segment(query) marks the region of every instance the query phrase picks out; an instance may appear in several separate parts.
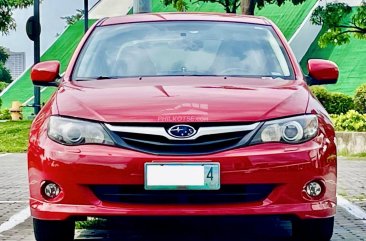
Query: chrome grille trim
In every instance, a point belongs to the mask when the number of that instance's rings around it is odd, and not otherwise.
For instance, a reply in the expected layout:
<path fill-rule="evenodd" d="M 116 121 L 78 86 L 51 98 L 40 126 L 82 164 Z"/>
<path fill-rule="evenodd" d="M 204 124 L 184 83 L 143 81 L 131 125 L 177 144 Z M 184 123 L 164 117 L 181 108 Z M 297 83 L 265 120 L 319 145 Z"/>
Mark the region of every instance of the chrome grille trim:
<path fill-rule="evenodd" d="M 152 127 L 130 126 L 120 126 L 108 124 L 104 124 L 110 131 L 117 132 L 152 135 L 162 136 L 170 140 L 183 140 L 169 135 L 164 127 Z M 184 140 L 195 140 L 199 137 L 209 135 L 229 133 L 236 132 L 251 131 L 258 127 L 261 123 L 253 123 L 255 124 L 245 125 L 222 126 L 208 127 L 200 127 L 197 132 L 194 136 L 188 138 L 184 138 Z"/>

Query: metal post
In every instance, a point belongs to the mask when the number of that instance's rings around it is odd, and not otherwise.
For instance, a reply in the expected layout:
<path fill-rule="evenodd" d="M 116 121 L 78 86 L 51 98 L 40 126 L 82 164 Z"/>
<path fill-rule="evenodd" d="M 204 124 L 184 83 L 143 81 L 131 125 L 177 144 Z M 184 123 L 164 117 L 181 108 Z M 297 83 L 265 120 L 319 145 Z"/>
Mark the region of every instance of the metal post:
<path fill-rule="evenodd" d="M 40 102 L 41 93 L 40 92 L 40 88 L 39 86 L 35 86 L 34 89 L 34 112 L 36 116 L 40 111 L 41 107 Z M 40 35 L 38 35 L 35 37 L 34 44 L 34 64 L 36 64 L 40 62 Z M 40 0 L 34 0 L 34 19 L 36 23 L 40 23 Z"/>
<path fill-rule="evenodd" d="M 88 10 L 89 12 L 88 0 L 84 0 L 84 26 L 85 34 L 88 30 L 89 26 L 89 15 Z"/>
<path fill-rule="evenodd" d="M 150 0 L 134 0 L 133 9 L 135 14 L 136 13 L 150 13 L 152 10 L 152 1 Z"/>

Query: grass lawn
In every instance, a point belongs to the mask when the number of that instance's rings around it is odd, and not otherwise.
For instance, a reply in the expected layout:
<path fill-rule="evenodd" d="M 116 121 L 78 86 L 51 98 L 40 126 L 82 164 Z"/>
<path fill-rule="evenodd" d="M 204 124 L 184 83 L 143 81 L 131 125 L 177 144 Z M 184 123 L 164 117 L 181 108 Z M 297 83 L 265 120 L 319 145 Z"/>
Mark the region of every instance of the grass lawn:
<path fill-rule="evenodd" d="M 16 122 L 0 122 L 0 153 L 11 153 L 24 152 L 27 150 L 28 142 L 29 130 L 31 125 L 31 121 L 20 121 Z"/>
<path fill-rule="evenodd" d="M 350 154 L 347 152 L 338 152 L 338 156 L 342 157 L 346 157 L 352 160 L 353 159 L 357 160 L 361 158 L 361 159 L 365 159 L 366 157 L 366 153 Z"/>

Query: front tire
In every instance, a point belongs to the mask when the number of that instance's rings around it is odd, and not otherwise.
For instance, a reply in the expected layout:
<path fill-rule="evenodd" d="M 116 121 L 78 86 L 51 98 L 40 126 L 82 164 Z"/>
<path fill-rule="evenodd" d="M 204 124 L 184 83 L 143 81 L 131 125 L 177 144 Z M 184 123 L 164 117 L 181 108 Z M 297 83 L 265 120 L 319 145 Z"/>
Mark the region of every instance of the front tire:
<path fill-rule="evenodd" d="M 72 241 L 74 240 L 75 228 L 75 222 L 70 220 L 64 221 L 48 221 L 36 219 L 33 219 L 33 225 L 35 237 L 37 241 Z"/>
<path fill-rule="evenodd" d="M 293 223 L 293 239 L 296 241 L 307 241 L 311 240 L 322 241 L 330 241 L 333 234 L 334 224 L 334 217 L 330 218 L 320 219 L 298 220 L 294 220 Z"/>

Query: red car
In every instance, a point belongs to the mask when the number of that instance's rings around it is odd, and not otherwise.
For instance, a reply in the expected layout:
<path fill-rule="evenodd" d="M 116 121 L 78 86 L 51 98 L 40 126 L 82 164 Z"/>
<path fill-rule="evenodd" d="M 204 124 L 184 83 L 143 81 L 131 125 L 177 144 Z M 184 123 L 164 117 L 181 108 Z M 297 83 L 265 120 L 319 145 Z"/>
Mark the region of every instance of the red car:
<path fill-rule="evenodd" d="M 29 169 L 30 204 L 36 239 L 40 241 L 73 241 L 75 220 L 82 220 L 87 217 L 136 216 L 263 215 L 284 217 L 293 221 L 293 234 L 294 238 L 322 241 L 331 240 L 336 209 L 336 194 L 337 160 L 334 128 L 326 111 L 309 90 L 308 85 L 337 83 L 339 69 L 333 62 L 322 60 L 308 60 L 309 75 L 305 77 L 282 33 L 270 20 L 260 17 L 213 14 L 194 14 L 160 13 L 101 19 L 92 27 L 81 42 L 63 76 L 59 75 L 60 64 L 56 61 L 44 62 L 34 66 L 31 75 L 34 85 L 58 87 L 57 91 L 37 116 L 32 125 L 28 155 Z"/>

